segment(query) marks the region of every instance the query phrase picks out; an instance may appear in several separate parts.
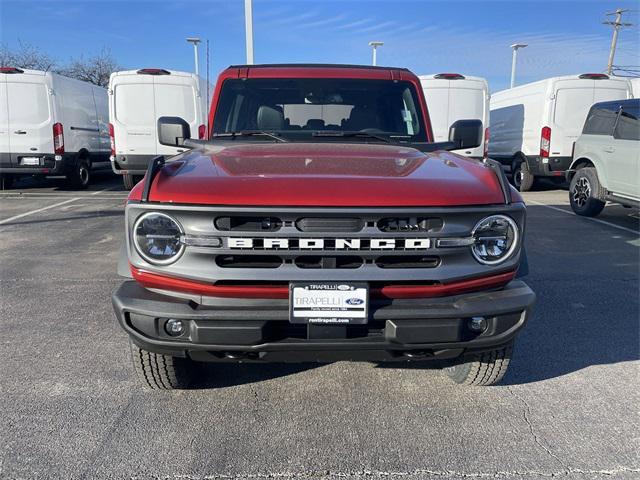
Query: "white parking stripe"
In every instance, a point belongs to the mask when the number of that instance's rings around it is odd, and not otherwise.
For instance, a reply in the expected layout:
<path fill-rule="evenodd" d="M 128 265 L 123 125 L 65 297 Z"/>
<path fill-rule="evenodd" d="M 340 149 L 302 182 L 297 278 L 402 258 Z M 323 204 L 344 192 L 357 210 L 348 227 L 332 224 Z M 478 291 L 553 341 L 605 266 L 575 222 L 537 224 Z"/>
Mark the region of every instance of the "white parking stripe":
<path fill-rule="evenodd" d="M 588 220 L 621 230 L 637 235 L 640 235 L 640 231 L 634 230 L 611 223 L 603 220 L 591 217 L 580 217 L 587 220 Z M 578 216 L 572 211 L 567 210 L 557 207 L 548 205 L 531 199 L 527 199 L 525 203 L 531 203 L 551 209 L 557 211 L 574 216 Z"/>
<path fill-rule="evenodd" d="M 54 208 L 76 201 L 80 199 L 80 197 L 76 197 L 68 200 L 51 205 L 38 209 L 29 211 L 0 221 L 0 225 L 12 222 L 12 221 L 44 211 Z"/>

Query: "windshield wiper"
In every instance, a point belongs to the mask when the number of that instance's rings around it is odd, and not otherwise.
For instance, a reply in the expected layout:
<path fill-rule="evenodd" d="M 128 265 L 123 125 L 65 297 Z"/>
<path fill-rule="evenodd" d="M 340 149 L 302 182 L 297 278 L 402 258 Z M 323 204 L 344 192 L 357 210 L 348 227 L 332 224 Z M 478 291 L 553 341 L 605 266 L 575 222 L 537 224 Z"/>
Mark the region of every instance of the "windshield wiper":
<path fill-rule="evenodd" d="M 393 143 L 390 137 L 364 130 L 359 131 L 314 131 L 311 136 L 318 137 L 342 137 L 346 138 L 353 137 L 365 137 L 374 138 L 382 141 L 386 143 Z"/>
<path fill-rule="evenodd" d="M 237 137 L 244 136 L 266 136 L 274 139 L 280 142 L 286 143 L 289 140 L 284 139 L 274 132 L 270 132 L 259 130 L 244 130 L 244 131 L 225 133 L 212 134 L 212 138 L 217 138 L 224 137 L 233 139 Z"/>

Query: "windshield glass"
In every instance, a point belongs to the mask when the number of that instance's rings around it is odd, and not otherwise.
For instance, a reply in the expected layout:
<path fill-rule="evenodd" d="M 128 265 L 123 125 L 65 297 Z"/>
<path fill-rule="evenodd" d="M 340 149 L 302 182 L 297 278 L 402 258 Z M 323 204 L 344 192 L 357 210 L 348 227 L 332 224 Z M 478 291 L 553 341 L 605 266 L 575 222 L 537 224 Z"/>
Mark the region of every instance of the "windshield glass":
<path fill-rule="evenodd" d="M 383 80 L 339 79 L 234 79 L 225 81 L 222 87 L 214 121 L 213 134 L 229 134 L 234 132 L 253 131 L 277 132 L 290 139 L 306 139 L 319 132 L 340 135 L 366 130 L 366 133 L 385 135 L 394 141 L 426 142 L 425 130 L 420 113 L 419 101 L 413 86 L 410 82 Z"/>

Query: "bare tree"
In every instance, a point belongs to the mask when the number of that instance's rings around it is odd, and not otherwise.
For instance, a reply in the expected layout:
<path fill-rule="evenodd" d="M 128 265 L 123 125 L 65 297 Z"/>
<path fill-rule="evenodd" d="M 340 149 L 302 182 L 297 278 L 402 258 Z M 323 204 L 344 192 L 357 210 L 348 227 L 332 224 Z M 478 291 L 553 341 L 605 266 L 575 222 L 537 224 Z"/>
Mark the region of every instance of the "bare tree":
<path fill-rule="evenodd" d="M 18 41 L 18 48 L 12 51 L 4 44 L 0 45 L 0 66 L 8 66 L 21 68 L 47 71 L 55 69 L 57 62 L 48 55 L 42 52 L 30 44 Z"/>
<path fill-rule="evenodd" d="M 115 71 L 120 70 L 121 68 L 108 48 L 104 48 L 99 54 L 88 58 L 81 56 L 72 61 L 69 65 L 58 70 L 64 75 L 104 87 L 108 87 L 109 78 L 110 74 Z"/>

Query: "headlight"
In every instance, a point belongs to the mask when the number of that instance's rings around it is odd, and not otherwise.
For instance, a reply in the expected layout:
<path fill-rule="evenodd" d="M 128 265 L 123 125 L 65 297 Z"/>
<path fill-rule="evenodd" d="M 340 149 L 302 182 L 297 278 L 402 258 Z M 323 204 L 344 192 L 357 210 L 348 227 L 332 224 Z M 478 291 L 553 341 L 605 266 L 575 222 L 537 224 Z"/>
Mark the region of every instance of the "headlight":
<path fill-rule="evenodd" d="M 473 255 L 480 263 L 488 265 L 494 265 L 502 262 L 509 258 L 517 248 L 519 240 L 519 232 L 518 227 L 514 220 L 509 217 L 502 215 L 495 215 L 483 219 L 477 223 L 473 230 L 472 235 L 474 242 L 471 248 Z"/>
<path fill-rule="evenodd" d="M 180 238 L 183 233 L 181 226 L 172 218 L 166 214 L 154 212 L 150 212 L 140 216 L 135 223 L 133 229 L 133 242 L 138 253 L 146 260 L 151 263 L 161 265 L 169 264 L 177 260 L 184 250 L 184 244 L 182 244 Z"/>

